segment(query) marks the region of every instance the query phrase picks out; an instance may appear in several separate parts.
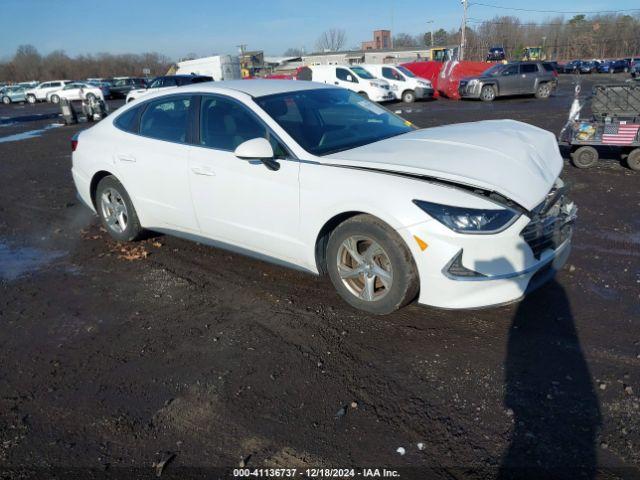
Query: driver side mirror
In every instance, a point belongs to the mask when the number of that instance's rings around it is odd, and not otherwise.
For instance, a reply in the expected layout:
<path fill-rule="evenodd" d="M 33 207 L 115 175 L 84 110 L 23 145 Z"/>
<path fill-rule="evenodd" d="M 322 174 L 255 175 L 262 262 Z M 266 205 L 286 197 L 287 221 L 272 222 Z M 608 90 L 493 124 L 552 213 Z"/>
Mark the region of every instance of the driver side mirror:
<path fill-rule="evenodd" d="M 272 145 L 267 139 L 261 137 L 245 141 L 236 147 L 234 154 L 237 157 L 243 160 L 259 160 L 269 169 L 274 171 L 279 169 L 280 165 L 274 158 L 274 153 Z"/>
<path fill-rule="evenodd" d="M 347 78 L 347 81 L 352 82 L 353 82 L 353 78 L 352 75 L 348 74 L 346 78 Z"/>

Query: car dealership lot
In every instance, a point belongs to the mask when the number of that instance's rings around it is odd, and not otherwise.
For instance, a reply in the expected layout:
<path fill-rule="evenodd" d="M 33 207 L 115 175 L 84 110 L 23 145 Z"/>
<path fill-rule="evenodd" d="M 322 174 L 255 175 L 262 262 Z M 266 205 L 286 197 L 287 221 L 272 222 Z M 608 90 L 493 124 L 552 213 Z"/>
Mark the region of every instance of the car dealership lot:
<path fill-rule="evenodd" d="M 572 257 L 556 280 L 518 304 L 487 310 L 450 312 L 413 305 L 387 317 L 372 317 L 347 307 L 327 280 L 171 237 L 159 236 L 125 246 L 114 243 L 76 199 L 70 175 L 70 136 L 86 126 L 54 127 L 57 105 L 0 105 L 0 344 L 0 462 L 14 466 L 139 467 L 147 469 L 170 453 L 176 455 L 164 474 L 183 467 L 252 466 L 300 467 L 360 465 L 364 466 L 431 467 L 435 476 L 459 475 L 461 467 L 476 469 L 478 477 L 506 465 L 627 469 L 640 463 L 640 222 L 639 175 L 611 159 L 590 170 L 579 170 L 566 163 L 564 177 L 579 208 Z M 499 99 L 492 103 L 439 101 L 387 105 L 421 127 L 493 118 L 514 118 L 557 132 L 565 122 L 572 97 L 572 76 L 562 76 L 558 92 L 546 102 L 532 98 Z M 583 78 L 585 90 L 599 79 Z M 23 134 L 10 143 L 2 138 Z"/>

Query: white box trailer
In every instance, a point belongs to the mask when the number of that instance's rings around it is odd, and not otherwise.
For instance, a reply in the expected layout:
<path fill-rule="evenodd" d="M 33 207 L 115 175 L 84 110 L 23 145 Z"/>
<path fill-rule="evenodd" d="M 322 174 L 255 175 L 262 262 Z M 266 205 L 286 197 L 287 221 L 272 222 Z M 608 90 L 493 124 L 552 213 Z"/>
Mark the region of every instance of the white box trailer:
<path fill-rule="evenodd" d="M 176 74 L 191 74 L 211 76 L 216 81 L 241 79 L 241 74 L 240 65 L 238 57 L 227 55 L 216 55 L 197 59 L 178 62 L 177 67 Z"/>

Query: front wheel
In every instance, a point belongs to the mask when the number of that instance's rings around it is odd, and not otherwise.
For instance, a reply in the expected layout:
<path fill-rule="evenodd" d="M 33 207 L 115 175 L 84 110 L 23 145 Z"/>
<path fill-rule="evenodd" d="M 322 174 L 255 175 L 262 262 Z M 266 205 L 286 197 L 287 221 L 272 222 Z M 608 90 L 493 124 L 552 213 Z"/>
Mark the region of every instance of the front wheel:
<path fill-rule="evenodd" d="M 92 93 L 88 93 L 86 96 L 86 100 L 90 102 L 93 102 L 96 98 L 96 96 Z"/>
<path fill-rule="evenodd" d="M 480 95 L 481 100 L 484 101 L 489 102 L 494 100 L 496 96 L 496 92 L 494 87 L 490 85 L 486 85 L 482 87 Z"/>
<path fill-rule="evenodd" d="M 412 301 L 418 293 L 419 285 L 417 270 L 409 249 L 397 233 L 379 219 L 368 215 L 357 215 L 340 224 L 331 234 L 327 247 L 327 267 L 332 283 L 341 297 L 353 307 L 371 313 L 381 315 L 391 313 Z"/>
<path fill-rule="evenodd" d="M 2 99 L 3 104 L 7 105 L 11 103 L 11 99 L 8 96 L 4 96 Z"/>
<path fill-rule="evenodd" d="M 60 97 L 57 95 L 53 95 L 50 97 L 50 101 L 54 104 L 58 104 L 60 101 Z"/>
<path fill-rule="evenodd" d="M 137 214 L 129 196 L 120 182 L 113 176 L 106 176 L 99 182 L 96 190 L 95 205 L 103 226 L 114 239 L 120 241 L 133 241 L 140 237 L 143 232 Z"/>
<path fill-rule="evenodd" d="M 369 97 L 367 93 L 363 91 L 357 93 L 365 99 L 369 99 Z"/>
<path fill-rule="evenodd" d="M 414 91 L 410 90 L 408 90 L 402 93 L 402 101 L 406 103 L 413 103 L 415 100 L 415 95 Z"/>
<path fill-rule="evenodd" d="M 635 171 L 640 171 L 640 148 L 635 148 L 635 149 L 631 151 L 627 157 L 626 161 L 629 168 Z"/>

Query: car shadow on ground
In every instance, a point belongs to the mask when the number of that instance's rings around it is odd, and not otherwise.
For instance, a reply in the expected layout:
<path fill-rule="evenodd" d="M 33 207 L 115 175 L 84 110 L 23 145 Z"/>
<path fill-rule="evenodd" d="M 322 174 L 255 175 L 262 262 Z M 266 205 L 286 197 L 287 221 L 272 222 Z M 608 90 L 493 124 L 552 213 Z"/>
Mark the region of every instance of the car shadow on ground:
<path fill-rule="evenodd" d="M 509 331 L 505 369 L 505 405 L 513 419 L 511 442 L 502 459 L 499 479 L 525 478 L 595 478 L 597 463 L 596 441 L 601 421 L 600 407 L 589 369 L 580 344 L 569 300 L 563 287 L 553 279 L 548 285 L 526 297 L 518 306 Z"/>

